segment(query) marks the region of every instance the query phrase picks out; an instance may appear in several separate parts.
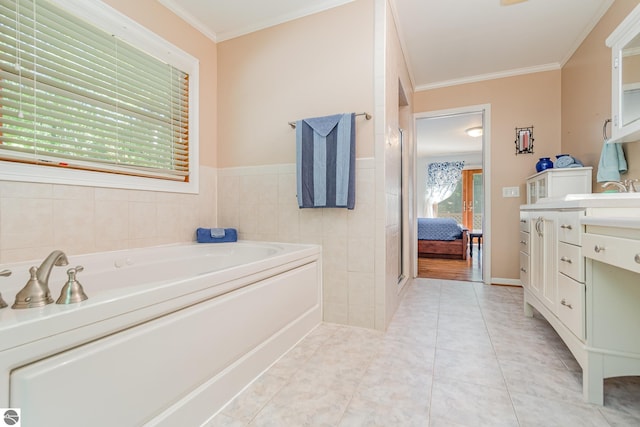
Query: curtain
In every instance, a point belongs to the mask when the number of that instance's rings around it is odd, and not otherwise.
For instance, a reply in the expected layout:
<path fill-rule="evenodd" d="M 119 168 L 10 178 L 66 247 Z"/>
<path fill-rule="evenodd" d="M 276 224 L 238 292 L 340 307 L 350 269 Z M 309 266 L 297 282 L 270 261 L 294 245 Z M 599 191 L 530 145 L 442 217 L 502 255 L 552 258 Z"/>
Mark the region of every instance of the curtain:
<path fill-rule="evenodd" d="M 427 167 L 427 173 L 426 186 L 424 198 L 425 203 L 424 208 L 424 217 L 437 217 L 437 204 L 445 200 L 451 196 L 455 189 L 458 182 L 461 178 L 461 173 L 464 166 L 464 161 L 454 161 L 452 162 L 437 162 L 429 163 Z"/>

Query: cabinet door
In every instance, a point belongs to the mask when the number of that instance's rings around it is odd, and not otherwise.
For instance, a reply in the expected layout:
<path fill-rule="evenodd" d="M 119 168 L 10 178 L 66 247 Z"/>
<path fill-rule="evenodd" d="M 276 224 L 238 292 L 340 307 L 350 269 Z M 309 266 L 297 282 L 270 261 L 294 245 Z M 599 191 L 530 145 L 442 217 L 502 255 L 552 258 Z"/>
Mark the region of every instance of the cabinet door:
<path fill-rule="evenodd" d="M 530 248 L 531 252 L 530 267 L 530 286 L 532 290 L 545 306 L 555 314 L 556 313 L 557 291 L 557 238 L 556 233 L 557 213 L 553 212 L 541 212 L 535 220 L 530 237 Z"/>
<path fill-rule="evenodd" d="M 527 182 L 527 202 L 528 204 L 532 204 L 536 203 L 537 199 L 537 191 L 536 180 L 531 180 Z"/>
<path fill-rule="evenodd" d="M 548 190 L 549 184 L 550 184 L 548 180 L 549 174 L 545 174 L 541 175 L 537 182 L 538 195 L 538 199 L 540 199 L 548 197 Z"/>
<path fill-rule="evenodd" d="M 531 225 L 531 232 L 529 238 L 530 261 L 529 276 L 529 286 L 533 294 L 541 300 L 541 285 L 543 281 L 543 261 L 544 257 L 543 250 L 543 236 L 540 228 L 541 226 L 541 216 L 530 217 Z"/>

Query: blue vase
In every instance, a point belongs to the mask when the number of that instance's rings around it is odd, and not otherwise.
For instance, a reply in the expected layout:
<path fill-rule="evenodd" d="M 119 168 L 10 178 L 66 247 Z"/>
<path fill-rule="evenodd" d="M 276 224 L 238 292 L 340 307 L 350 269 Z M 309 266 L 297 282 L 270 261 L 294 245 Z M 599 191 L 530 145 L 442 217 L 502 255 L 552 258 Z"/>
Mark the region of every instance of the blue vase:
<path fill-rule="evenodd" d="M 540 172 L 544 170 L 553 168 L 553 163 L 550 159 L 549 157 L 544 157 L 539 159 L 539 160 L 536 164 L 536 172 Z"/>

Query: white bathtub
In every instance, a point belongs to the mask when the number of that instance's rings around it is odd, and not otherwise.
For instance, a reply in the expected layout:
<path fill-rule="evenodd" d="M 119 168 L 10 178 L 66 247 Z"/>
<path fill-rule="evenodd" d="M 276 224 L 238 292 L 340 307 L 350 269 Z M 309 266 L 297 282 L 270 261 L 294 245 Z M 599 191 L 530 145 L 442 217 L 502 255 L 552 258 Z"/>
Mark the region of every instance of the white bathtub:
<path fill-rule="evenodd" d="M 23 427 L 36 426 L 201 425 L 230 399 L 321 321 L 321 254 L 318 246 L 272 243 L 238 242 L 219 244 L 189 244 L 76 256 L 69 256 L 69 267 L 54 267 L 49 282 L 54 301 L 66 280 L 66 270 L 77 265 L 85 267 L 77 276 L 89 299 L 80 303 L 68 305 L 51 304 L 43 307 L 19 310 L 0 309 L 0 407 L 21 407 Z M 11 269 L 14 274 L 0 282 L 3 297 L 11 306 L 15 295 L 27 281 L 30 262 L 0 266 Z"/>

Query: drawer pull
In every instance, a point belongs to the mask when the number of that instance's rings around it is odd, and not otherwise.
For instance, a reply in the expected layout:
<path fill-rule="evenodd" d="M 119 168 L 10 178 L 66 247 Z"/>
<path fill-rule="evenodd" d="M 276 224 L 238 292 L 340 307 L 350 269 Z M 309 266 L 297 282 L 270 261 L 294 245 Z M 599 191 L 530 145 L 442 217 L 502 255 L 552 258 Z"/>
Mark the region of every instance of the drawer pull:
<path fill-rule="evenodd" d="M 527 222 L 528 221 L 524 219 L 520 219 L 520 223 L 526 224 Z"/>
<path fill-rule="evenodd" d="M 596 245 L 595 244 L 594 251 L 597 253 L 603 252 L 605 249 L 605 247 L 604 246 Z"/>
<path fill-rule="evenodd" d="M 527 242 L 523 240 L 522 241 L 521 239 L 520 244 L 525 245 L 527 244 Z"/>
<path fill-rule="evenodd" d="M 640 254 L 636 254 L 634 258 L 634 259 L 636 263 L 640 264 Z"/>
<path fill-rule="evenodd" d="M 570 309 L 572 309 L 572 306 L 569 302 L 568 304 L 564 298 L 561 301 L 561 305 L 565 306 Z"/>
<path fill-rule="evenodd" d="M 568 224 L 562 224 L 560 227 L 563 229 L 572 230 L 572 225 Z"/>
<path fill-rule="evenodd" d="M 525 273 L 528 271 L 523 267 L 521 267 L 520 270 L 521 272 Z"/>
<path fill-rule="evenodd" d="M 571 259 L 564 256 L 563 255 L 560 259 L 560 260 L 569 264 L 572 264 L 572 260 Z"/>

